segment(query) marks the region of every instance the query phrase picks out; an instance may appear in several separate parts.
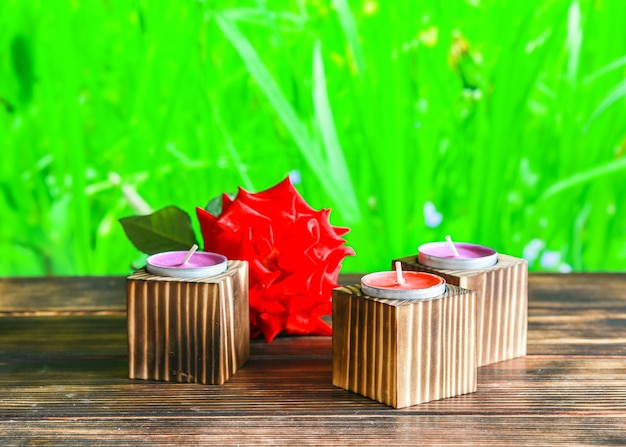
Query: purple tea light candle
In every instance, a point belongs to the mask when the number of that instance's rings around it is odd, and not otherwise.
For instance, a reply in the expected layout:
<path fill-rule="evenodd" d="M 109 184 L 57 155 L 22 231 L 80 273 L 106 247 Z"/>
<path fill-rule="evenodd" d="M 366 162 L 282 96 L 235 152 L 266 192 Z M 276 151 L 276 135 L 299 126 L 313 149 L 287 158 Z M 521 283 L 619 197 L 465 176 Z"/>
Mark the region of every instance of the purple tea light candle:
<path fill-rule="evenodd" d="M 194 245 L 189 251 L 174 251 L 158 253 L 147 257 L 146 271 L 154 275 L 181 278 L 198 278 L 215 276 L 227 270 L 228 265 L 228 261 L 226 257 L 220 254 L 209 252 L 196 252 L 198 245 Z"/>
<path fill-rule="evenodd" d="M 446 238 L 447 242 L 432 242 L 421 245 L 418 249 L 418 259 L 419 263 L 430 267 L 448 270 L 474 270 L 487 268 L 496 264 L 498 260 L 497 252 L 491 248 L 476 244 L 461 242 L 452 243 L 448 235 Z"/>

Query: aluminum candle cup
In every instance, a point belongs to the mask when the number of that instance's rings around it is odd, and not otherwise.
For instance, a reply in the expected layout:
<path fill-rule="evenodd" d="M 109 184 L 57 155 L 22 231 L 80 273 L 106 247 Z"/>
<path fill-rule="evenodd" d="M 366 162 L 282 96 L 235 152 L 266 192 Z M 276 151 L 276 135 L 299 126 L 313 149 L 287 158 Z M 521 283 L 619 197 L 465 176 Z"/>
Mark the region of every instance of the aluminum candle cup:
<path fill-rule="evenodd" d="M 187 251 L 172 251 L 155 254 L 147 258 L 146 271 L 154 275 L 181 278 L 199 278 L 215 276 L 227 270 L 228 262 L 226 257 L 219 254 L 208 252 L 195 252 L 187 262 L 183 262 L 188 253 Z"/>
<path fill-rule="evenodd" d="M 444 294 L 446 290 L 446 283 L 443 278 L 433 274 L 423 272 L 403 271 L 404 284 L 397 281 L 397 272 L 378 272 L 365 275 L 361 280 L 361 289 L 364 294 L 369 296 L 378 298 L 395 299 L 416 300 L 433 298 Z"/>
<path fill-rule="evenodd" d="M 418 260 L 420 264 L 435 268 L 447 270 L 475 270 L 487 268 L 496 264 L 498 260 L 497 252 L 491 248 L 475 244 L 467 243 L 454 243 L 459 255 L 458 257 L 452 253 L 446 242 L 432 242 L 421 245 L 418 249 Z"/>

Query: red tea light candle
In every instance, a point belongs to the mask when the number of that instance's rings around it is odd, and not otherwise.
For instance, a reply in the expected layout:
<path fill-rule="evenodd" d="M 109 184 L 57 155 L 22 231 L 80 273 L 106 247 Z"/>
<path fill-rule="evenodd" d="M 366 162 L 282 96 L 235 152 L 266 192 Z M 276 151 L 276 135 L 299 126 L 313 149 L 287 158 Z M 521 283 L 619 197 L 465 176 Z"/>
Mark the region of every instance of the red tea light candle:
<path fill-rule="evenodd" d="M 422 265 L 447 270 L 475 270 L 487 268 L 496 264 L 498 260 L 497 252 L 491 248 L 475 244 L 467 243 L 453 243 L 448 235 L 445 242 L 434 242 L 423 244 L 418 249 L 418 260 Z"/>
<path fill-rule="evenodd" d="M 376 298 L 397 299 L 416 300 L 433 298 L 444 294 L 446 290 L 446 282 L 442 277 L 429 273 L 422 272 L 406 271 L 403 272 L 399 262 L 396 262 L 396 271 L 370 273 L 361 278 L 361 289 L 364 294 Z"/>
<path fill-rule="evenodd" d="M 199 278 L 215 276 L 227 270 L 228 265 L 228 261 L 226 257 L 217 253 L 205 252 L 196 252 L 198 247 L 195 245 L 188 251 L 174 251 L 159 253 L 148 257 L 146 268 L 147 272 L 157 276 L 163 276 L 181 278 Z"/>

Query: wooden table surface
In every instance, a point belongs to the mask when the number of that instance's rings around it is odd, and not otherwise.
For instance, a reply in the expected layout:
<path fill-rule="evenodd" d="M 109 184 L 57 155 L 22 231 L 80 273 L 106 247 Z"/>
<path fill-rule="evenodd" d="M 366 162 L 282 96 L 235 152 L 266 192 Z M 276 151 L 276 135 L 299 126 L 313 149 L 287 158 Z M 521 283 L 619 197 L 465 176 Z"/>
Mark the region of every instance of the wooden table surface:
<path fill-rule="evenodd" d="M 428 445 L 626 445 L 626 274 L 531 274 L 529 281 L 529 325 L 528 356 L 479 368 L 478 392 L 397 410 L 331 385 L 331 337 L 283 337 L 269 343 L 254 339 L 249 362 L 223 386 L 149 382 L 128 379 L 125 308 L 125 277 L 0 278 L 0 445 L 323 445 Z M 343 283 L 355 282 L 353 277 L 343 276 Z"/>

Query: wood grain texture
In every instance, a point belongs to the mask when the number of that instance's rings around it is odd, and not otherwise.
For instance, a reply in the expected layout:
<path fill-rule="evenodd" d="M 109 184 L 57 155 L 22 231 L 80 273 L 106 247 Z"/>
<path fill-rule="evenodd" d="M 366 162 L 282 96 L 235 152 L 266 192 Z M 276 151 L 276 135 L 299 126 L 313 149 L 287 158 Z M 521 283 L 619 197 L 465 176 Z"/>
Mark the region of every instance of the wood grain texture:
<path fill-rule="evenodd" d="M 476 291 L 477 307 L 477 363 L 479 367 L 525 355 L 527 350 L 528 302 L 528 269 L 526 260 L 499 254 L 497 264 L 489 268 L 478 270 L 447 270 L 432 268 L 418 263 L 416 255 L 393 260 L 392 265 L 397 261 L 402 262 L 403 269 L 433 273 L 443 277 L 448 283 L 467 289 Z"/>
<path fill-rule="evenodd" d="M 128 378 L 125 302 L 125 277 L 70 277 L 46 278 L 0 278 L 0 446 L 49 445 L 60 446 L 273 445 L 390 445 L 571 446 L 626 445 L 626 274 L 530 274 L 529 279 L 528 355 L 479 368 L 477 392 L 397 409 L 332 385 L 332 345 L 330 337 L 279 337 L 269 344 L 260 338 L 251 341 L 250 361 L 222 386 L 134 380 Z M 343 284 L 357 282 L 361 275 L 343 275 Z M 63 288 L 62 283 L 77 283 Z"/>
<path fill-rule="evenodd" d="M 154 276 L 142 269 L 130 276 L 127 282 L 128 342 L 129 356 L 129 378 L 134 379 L 187 382 L 206 384 L 223 384 L 248 360 L 250 335 L 248 293 L 248 267 L 246 261 L 229 261 L 228 268 L 224 273 L 208 278 L 196 278 L 188 279 Z"/>
<path fill-rule="evenodd" d="M 476 304 L 474 292 L 450 285 L 445 294 L 429 300 L 405 300 L 372 298 L 363 294 L 359 285 L 337 288 L 333 292 L 333 384 L 396 408 L 401 408 L 421 403 L 469 393 L 476 391 Z"/>
<path fill-rule="evenodd" d="M 125 312 L 126 304 L 125 296 L 126 288 L 126 278 L 119 276 L 83 276 L 78 282 L 75 277 L 57 276 L 55 277 L 16 277 L 0 278 L 0 316 L 18 315 L 22 316 L 39 315 L 81 314 L 96 313 L 100 314 Z"/>

